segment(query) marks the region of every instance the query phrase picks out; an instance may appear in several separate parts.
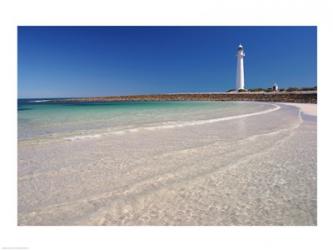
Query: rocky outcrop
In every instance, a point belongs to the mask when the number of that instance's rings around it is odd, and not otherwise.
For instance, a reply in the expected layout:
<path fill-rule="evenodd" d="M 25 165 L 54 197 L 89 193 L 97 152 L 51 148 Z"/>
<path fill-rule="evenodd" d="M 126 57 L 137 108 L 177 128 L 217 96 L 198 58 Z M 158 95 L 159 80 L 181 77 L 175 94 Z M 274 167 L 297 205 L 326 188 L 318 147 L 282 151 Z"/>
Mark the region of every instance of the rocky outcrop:
<path fill-rule="evenodd" d="M 52 101 L 56 102 L 99 102 L 122 101 L 253 101 L 276 102 L 282 102 L 305 103 L 317 103 L 317 91 L 299 91 L 297 92 L 252 92 L 230 93 L 197 93 L 171 94 L 149 95 L 116 96 L 96 97 L 80 98 L 58 99 Z"/>

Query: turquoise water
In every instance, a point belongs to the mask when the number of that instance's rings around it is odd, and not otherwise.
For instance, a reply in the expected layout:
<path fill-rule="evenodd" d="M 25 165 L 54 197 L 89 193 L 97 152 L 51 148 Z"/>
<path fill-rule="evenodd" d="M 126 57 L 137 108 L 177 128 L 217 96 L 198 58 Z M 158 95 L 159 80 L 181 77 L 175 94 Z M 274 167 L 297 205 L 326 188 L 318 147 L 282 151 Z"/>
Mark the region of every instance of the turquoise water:
<path fill-rule="evenodd" d="M 19 100 L 18 105 L 18 136 L 19 140 L 44 138 L 74 135 L 87 134 L 98 131 L 120 131 L 123 129 L 135 128 L 145 126 L 157 126 L 163 124 L 173 124 L 177 123 L 198 121 L 248 113 L 263 110 L 268 107 L 263 104 L 257 103 L 249 103 L 223 102 L 212 102 L 180 101 L 174 102 L 170 101 L 162 102 L 120 102 L 98 103 L 48 103 L 47 101 L 33 100 Z"/>

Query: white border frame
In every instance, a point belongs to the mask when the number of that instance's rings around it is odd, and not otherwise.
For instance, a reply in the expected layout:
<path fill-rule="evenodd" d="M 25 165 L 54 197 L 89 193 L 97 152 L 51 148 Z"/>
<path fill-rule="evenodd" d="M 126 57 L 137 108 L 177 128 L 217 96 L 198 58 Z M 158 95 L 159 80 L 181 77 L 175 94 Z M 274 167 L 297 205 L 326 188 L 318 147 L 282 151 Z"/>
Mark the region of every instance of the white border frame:
<path fill-rule="evenodd" d="M 333 208 L 331 195 L 332 185 L 332 166 L 330 142 L 332 138 L 332 102 L 333 84 L 331 77 L 332 32 L 330 27 L 332 5 L 332 1 L 282 0 L 278 1 L 266 0 L 253 0 L 223 1 L 213 0 L 199 1 L 179 0 L 159 1 L 147 0 L 99 1 L 72 1 L 60 0 L 56 1 L 38 0 L 21 1 L 17 0 L 3 0 L 0 4 L 0 54 L 1 118 L 1 140 L 0 191 L 1 203 L 0 210 L 0 247 L 28 247 L 28 249 L 115 249 L 137 248 L 154 249 L 219 249 L 223 246 L 228 249 L 332 249 L 332 240 L 330 240 Z M 16 126 L 17 70 L 17 29 L 18 25 L 240 25 L 305 25 L 318 26 L 318 82 L 319 90 L 318 129 L 318 157 L 318 226 L 314 227 L 82 227 L 16 227 L 17 195 L 16 186 L 17 162 Z"/>

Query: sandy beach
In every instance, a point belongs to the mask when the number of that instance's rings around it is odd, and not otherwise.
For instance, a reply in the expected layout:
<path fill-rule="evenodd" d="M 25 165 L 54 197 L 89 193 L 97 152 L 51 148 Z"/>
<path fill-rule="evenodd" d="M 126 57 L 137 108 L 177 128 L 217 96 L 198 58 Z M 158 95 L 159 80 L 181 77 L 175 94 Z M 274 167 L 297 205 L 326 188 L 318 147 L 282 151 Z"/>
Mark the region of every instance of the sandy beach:
<path fill-rule="evenodd" d="M 289 105 L 299 108 L 301 111 L 302 112 L 309 115 L 316 116 L 317 116 L 317 104 L 301 103 L 284 103 L 282 104 Z"/>
<path fill-rule="evenodd" d="M 18 142 L 18 225 L 228 225 L 317 225 L 317 129 L 316 104 L 261 103 L 244 113 L 231 113 L 223 117 L 211 115 L 194 121 L 187 118 L 178 123 L 166 122 L 127 128 L 123 130 L 77 136 L 52 137 L 38 140 L 25 139 Z"/>

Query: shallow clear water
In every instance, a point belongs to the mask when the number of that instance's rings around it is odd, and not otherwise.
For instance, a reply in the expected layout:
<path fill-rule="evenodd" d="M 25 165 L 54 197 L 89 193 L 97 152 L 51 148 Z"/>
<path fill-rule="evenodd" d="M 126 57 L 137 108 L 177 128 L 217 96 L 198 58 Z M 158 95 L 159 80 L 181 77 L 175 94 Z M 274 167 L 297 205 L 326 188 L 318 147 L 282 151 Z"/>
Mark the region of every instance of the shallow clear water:
<path fill-rule="evenodd" d="M 179 124 L 183 122 L 192 122 L 243 114 L 267 109 L 267 105 L 259 103 L 246 103 L 246 105 L 234 102 L 192 102 L 181 101 L 175 102 L 120 102 L 98 103 L 49 103 L 42 100 L 20 100 L 18 104 L 18 136 L 19 140 L 28 139 L 64 136 L 93 134 L 114 131 L 121 131 L 125 129 L 142 127 L 147 126 L 156 126 L 168 124 Z"/>
<path fill-rule="evenodd" d="M 58 104 L 19 102 L 18 121 L 19 138 L 18 145 L 18 225 L 316 225 L 316 118 L 302 115 L 298 108 L 283 104 L 243 102 L 143 102 Z"/>

